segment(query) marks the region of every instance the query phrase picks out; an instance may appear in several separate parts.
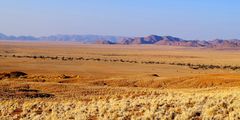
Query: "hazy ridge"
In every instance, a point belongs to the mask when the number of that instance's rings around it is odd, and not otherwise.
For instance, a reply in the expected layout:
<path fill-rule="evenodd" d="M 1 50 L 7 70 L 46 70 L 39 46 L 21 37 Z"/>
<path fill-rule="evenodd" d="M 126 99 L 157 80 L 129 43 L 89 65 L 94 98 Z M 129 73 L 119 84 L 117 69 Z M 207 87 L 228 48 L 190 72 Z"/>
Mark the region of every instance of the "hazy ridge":
<path fill-rule="evenodd" d="M 7 35 L 0 33 L 0 40 L 9 40 L 30 41 L 59 41 L 74 42 L 78 42 L 86 44 L 121 44 L 125 45 L 138 44 L 151 44 L 160 45 L 177 46 L 198 47 L 240 47 L 240 40 L 238 39 L 226 39 L 228 40 L 221 39 L 217 39 L 209 41 L 205 40 L 186 40 L 181 38 L 170 36 L 165 36 L 151 35 L 144 37 L 125 37 L 117 36 L 97 35 L 54 35 L 38 37 L 32 36 L 21 36 Z"/>

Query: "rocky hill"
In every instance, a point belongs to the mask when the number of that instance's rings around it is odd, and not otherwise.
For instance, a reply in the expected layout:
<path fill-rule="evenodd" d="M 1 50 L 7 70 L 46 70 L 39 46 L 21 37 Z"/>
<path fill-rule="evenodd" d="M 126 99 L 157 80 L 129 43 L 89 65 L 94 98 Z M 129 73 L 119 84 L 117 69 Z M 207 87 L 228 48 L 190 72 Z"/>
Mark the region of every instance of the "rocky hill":
<path fill-rule="evenodd" d="M 211 48 L 228 47 L 240 47 L 240 40 L 236 39 L 228 40 L 222 40 L 218 39 L 210 41 L 200 40 L 186 40 L 179 38 L 171 36 L 163 36 L 152 35 L 144 37 L 124 38 L 120 39 L 116 42 L 111 42 L 111 44 L 122 44 L 126 45 L 137 44 L 149 44 L 162 45 L 175 46 L 179 46 L 196 47 L 207 47 Z M 107 44 L 109 43 L 105 42 L 103 42 Z"/>

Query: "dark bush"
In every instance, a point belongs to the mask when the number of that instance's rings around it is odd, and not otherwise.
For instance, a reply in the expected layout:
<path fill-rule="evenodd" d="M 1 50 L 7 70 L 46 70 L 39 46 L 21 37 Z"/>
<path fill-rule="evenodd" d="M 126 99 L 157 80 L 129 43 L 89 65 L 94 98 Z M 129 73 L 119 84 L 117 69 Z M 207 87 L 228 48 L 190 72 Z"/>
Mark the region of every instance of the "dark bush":
<path fill-rule="evenodd" d="M 10 72 L 9 74 L 10 76 L 8 77 L 13 78 L 18 78 L 22 76 L 26 76 L 27 74 L 23 72 L 17 71 L 13 71 L 15 72 Z"/>

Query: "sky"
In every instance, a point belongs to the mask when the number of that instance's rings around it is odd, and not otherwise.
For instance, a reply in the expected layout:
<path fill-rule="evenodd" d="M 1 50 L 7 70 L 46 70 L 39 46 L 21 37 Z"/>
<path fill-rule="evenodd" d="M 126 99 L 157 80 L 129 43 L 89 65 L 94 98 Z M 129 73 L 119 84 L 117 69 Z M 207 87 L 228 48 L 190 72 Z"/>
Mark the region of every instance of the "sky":
<path fill-rule="evenodd" d="M 240 0 L 0 0 L 0 33 L 11 35 L 26 35 L 43 36 L 55 34 L 90 34 L 105 35 L 128 36 L 144 36 L 152 34 L 161 35 L 169 35 L 179 37 L 186 39 L 209 40 L 218 38 L 227 39 L 240 38 Z"/>

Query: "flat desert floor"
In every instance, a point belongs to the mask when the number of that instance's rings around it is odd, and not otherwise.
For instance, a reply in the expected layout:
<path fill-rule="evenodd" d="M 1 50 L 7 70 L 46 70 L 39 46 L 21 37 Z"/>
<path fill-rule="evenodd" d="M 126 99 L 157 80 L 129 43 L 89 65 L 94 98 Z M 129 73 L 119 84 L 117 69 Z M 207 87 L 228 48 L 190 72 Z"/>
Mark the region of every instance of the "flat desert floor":
<path fill-rule="evenodd" d="M 85 120 L 126 120 L 135 119 L 139 120 L 168 119 L 184 120 L 190 119 L 197 120 L 214 119 L 218 120 L 222 119 L 233 120 L 240 119 L 240 49 L 222 48 L 215 49 L 162 46 L 152 45 L 86 45 L 75 43 L 68 43 L 22 42 L 9 42 L 1 41 L 0 47 L 0 119 L 7 120 L 25 120 L 29 119 L 42 120 L 48 119 L 53 120 L 57 119 L 64 120 L 68 119 Z"/>

